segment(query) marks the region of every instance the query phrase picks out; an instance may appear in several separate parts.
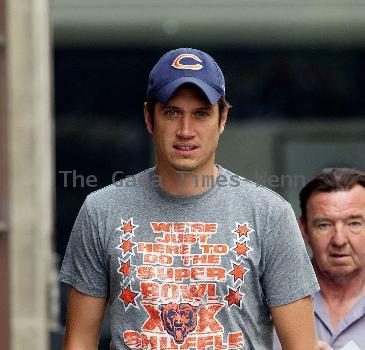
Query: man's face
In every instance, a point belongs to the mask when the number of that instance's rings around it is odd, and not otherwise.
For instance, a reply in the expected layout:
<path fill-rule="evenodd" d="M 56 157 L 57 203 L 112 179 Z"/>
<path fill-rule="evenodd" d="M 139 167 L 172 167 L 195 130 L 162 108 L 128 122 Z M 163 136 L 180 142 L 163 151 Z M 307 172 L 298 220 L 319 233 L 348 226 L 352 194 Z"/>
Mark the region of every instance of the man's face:
<path fill-rule="evenodd" d="M 223 131 L 227 116 L 227 110 L 222 114 L 220 124 L 219 121 L 219 111 L 218 104 L 210 105 L 199 88 L 192 85 L 184 85 L 179 88 L 168 102 L 164 105 L 158 102 L 155 107 L 154 120 L 152 124 L 151 118 L 145 106 L 145 118 L 147 127 L 149 131 L 153 136 L 156 148 L 157 162 L 157 167 L 159 171 L 190 171 L 201 174 L 210 174 L 214 165 L 215 152 L 220 135 Z"/>
<path fill-rule="evenodd" d="M 307 203 L 307 218 L 306 222 L 301 221 L 301 225 L 305 241 L 310 245 L 313 252 L 313 257 L 317 273 L 322 276 L 333 281 L 347 280 L 359 274 L 365 275 L 365 188 L 356 184 L 353 188 L 347 191 L 329 192 L 314 192 L 310 197 Z"/>

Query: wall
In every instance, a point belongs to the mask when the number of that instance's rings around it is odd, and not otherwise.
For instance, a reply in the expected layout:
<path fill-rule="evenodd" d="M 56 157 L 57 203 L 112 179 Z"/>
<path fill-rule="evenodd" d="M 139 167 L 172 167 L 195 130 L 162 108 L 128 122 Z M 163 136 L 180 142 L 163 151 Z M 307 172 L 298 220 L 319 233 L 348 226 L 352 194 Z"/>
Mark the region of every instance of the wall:
<path fill-rule="evenodd" d="M 281 194 L 293 205 L 294 209 L 298 214 L 298 194 L 302 186 L 323 167 L 356 167 L 365 171 L 365 158 L 362 153 L 365 148 L 365 125 L 364 118 L 353 120 L 344 117 L 336 120 L 321 122 L 311 119 L 306 121 L 251 123 L 238 122 L 228 123 L 220 144 L 217 154 L 217 162 L 239 174 L 258 183 L 266 186 Z"/>

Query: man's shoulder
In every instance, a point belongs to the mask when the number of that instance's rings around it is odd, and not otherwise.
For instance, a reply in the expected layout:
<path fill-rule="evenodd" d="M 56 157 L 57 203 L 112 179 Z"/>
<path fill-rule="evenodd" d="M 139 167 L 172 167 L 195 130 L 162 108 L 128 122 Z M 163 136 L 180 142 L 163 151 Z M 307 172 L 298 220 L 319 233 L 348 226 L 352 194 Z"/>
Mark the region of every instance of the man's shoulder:
<path fill-rule="evenodd" d="M 102 203 L 104 206 L 114 201 L 125 201 L 138 198 L 142 193 L 148 189 L 150 189 L 152 169 L 150 168 L 133 175 L 132 175 L 92 192 L 87 196 L 86 201 L 87 205 L 96 206 L 94 205 L 100 206 Z"/>
<path fill-rule="evenodd" d="M 235 195 L 250 199 L 254 202 L 261 202 L 272 203 L 276 205 L 281 205 L 288 206 L 289 204 L 281 195 L 271 189 L 264 186 L 224 168 L 222 168 L 222 173 L 227 179 L 228 186 Z"/>

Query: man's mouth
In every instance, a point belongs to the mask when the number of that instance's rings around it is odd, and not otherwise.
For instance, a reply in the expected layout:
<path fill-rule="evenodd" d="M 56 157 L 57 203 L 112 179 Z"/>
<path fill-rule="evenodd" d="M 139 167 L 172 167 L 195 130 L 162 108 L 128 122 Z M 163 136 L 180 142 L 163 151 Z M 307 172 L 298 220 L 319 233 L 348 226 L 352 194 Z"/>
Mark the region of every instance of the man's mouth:
<path fill-rule="evenodd" d="M 333 257 L 345 257 L 351 255 L 351 252 L 337 250 L 333 250 L 329 252 L 329 255 Z"/>
<path fill-rule="evenodd" d="M 347 260 L 350 256 L 349 254 L 339 253 L 333 253 L 335 254 L 330 254 L 330 258 L 334 259 L 334 260 L 339 262 L 343 260 L 344 260 L 348 261 Z"/>
<path fill-rule="evenodd" d="M 182 156 L 189 156 L 193 154 L 194 152 L 198 147 L 194 145 L 182 145 L 178 144 L 173 146 L 177 154 L 179 154 Z"/>
<path fill-rule="evenodd" d="M 178 150 L 188 151 L 193 150 L 198 147 L 194 146 L 195 145 L 174 145 L 174 148 Z"/>

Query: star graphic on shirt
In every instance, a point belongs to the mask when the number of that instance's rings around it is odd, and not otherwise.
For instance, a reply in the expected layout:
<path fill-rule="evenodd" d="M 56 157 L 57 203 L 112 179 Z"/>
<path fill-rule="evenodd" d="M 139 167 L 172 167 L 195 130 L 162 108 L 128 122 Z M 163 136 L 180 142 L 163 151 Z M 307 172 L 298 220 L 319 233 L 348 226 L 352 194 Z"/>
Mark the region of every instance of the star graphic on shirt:
<path fill-rule="evenodd" d="M 134 255 L 133 252 L 133 249 L 135 245 L 135 243 L 133 243 L 131 239 L 129 239 L 125 240 L 121 239 L 121 244 L 116 247 L 117 249 L 122 250 L 124 256 L 127 252 L 129 252 L 133 254 L 131 255 Z"/>
<path fill-rule="evenodd" d="M 236 227 L 232 232 L 236 233 L 238 234 L 238 238 L 244 237 L 248 237 L 248 234 L 253 231 L 249 226 L 248 223 L 245 223 L 241 224 L 236 222 Z"/>
<path fill-rule="evenodd" d="M 246 241 L 242 243 L 238 242 L 236 242 L 236 247 L 232 249 L 237 252 L 236 253 L 236 254 L 242 256 L 242 255 L 246 257 L 247 257 L 249 252 L 252 251 L 252 248 L 248 246 Z"/>
<path fill-rule="evenodd" d="M 244 296 L 244 294 L 239 292 L 239 288 L 238 288 L 235 290 L 229 287 L 228 286 L 229 292 L 230 293 L 226 295 L 224 299 L 228 302 L 228 307 L 231 307 L 234 303 L 237 307 L 241 308 L 241 302 Z"/>
<path fill-rule="evenodd" d="M 126 288 L 122 289 L 121 294 L 120 292 L 119 298 L 122 302 L 123 301 L 125 308 L 128 308 L 130 304 L 131 305 L 132 305 L 138 308 L 138 307 L 135 300 L 139 295 L 139 293 L 137 293 L 132 290 L 131 289 L 130 285 L 129 284 Z"/>
<path fill-rule="evenodd" d="M 121 226 L 119 227 L 118 228 L 119 231 L 121 231 L 125 234 L 133 234 L 134 230 L 140 226 L 133 223 L 133 218 L 128 219 L 130 220 L 124 221 L 125 220 L 121 219 Z"/>
<path fill-rule="evenodd" d="M 124 275 L 124 277 L 128 277 L 131 273 L 131 269 L 130 260 L 128 260 L 125 262 L 123 262 L 123 260 L 119 259 L 119 264 L 120 264 L 118 269 L 118 273 L 120 273 Z"/>
<path fill-rule="evenodd" d="M 235 282 L 239 279 L 241 279 L 241 281 L 243 281 L 243 277 L 246 272 L 248 271 L 244 266 L 240 264 L 240 265 L 233 263 L 232 264 L 233 269 L 229 272 L 234 278 L 234 282 Z"/>

